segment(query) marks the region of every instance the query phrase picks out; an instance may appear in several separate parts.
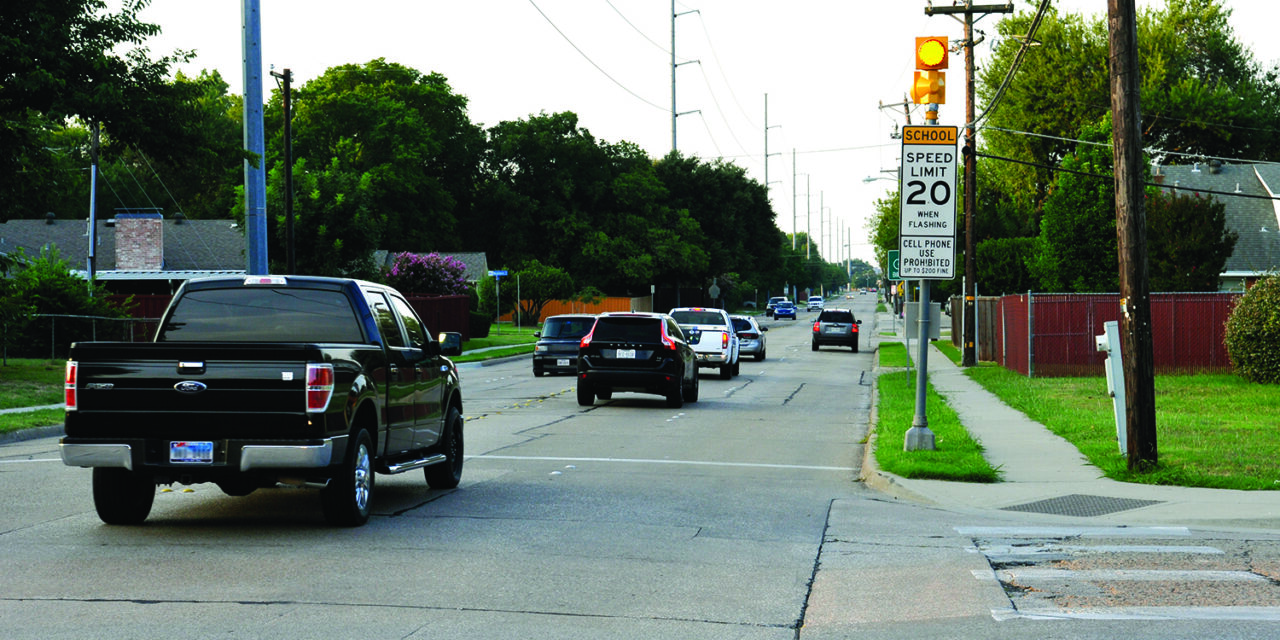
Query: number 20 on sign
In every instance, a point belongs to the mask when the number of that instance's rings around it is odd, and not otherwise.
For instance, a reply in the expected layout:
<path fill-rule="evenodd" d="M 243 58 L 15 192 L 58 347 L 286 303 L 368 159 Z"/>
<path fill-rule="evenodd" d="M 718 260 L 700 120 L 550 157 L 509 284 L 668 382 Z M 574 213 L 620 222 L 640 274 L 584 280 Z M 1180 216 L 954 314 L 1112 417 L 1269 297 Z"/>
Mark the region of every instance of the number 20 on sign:
<path fill-rule="evenodd" d="M 899 249 L 900 253 L 900 276 L 910 279 L 954 279 L 956 222 L 957 127 L 936 126 L 908 126 L 904 128 L 901 171 L 902 181 Z"/>

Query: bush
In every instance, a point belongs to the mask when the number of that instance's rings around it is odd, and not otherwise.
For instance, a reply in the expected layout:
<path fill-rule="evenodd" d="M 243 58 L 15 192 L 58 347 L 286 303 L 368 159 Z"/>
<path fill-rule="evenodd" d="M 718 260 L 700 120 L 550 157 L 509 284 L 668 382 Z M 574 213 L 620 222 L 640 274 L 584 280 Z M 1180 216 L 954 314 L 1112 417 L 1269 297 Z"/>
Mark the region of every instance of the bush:
<path fill-rule="evenodd" d="M 468 289 L 465 278 L 466 265 L 455 258 L 432 253 L 424 255 L 404 252 L 396 255 L 392 267 L 384 276 L 386 283 L 403 293 L 430 296 L 457 295 L 466 294 Z"/>
<path fill-rule="evenodd" d="M 471 339 L 483 338 L 487 338 L 489 334 L 491 325 L 491 319 L 488 313 L 472 311 L 469 314 L 469 333 Z"/>
<path fill-rule="evenodd" d="M 1252 382 L 1276 384 L 1280 382 L 1280 276 L 1270 276 L 1259 281 L 1245 293 L 1227 320 L 1224 340 L 1231 360 L 1237 374 Z"/>

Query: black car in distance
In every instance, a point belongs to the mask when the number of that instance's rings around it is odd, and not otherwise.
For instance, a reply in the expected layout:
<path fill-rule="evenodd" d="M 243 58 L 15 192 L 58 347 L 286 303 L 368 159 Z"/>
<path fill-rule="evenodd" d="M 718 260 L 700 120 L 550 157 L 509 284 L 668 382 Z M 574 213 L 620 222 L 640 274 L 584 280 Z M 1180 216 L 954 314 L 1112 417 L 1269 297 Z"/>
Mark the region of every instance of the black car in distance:
<path fill-rule="evenodd" d="M 607 401 L 615 391 L 644 393 L 665 396 L 668 407 L 679 408 L 686 402 L 696 402 L 699 394 L 699 382 L 696 357 L 675 320 L 666 314 L 632 312 L 628 313 L 608 313 L 598 316 L 591 331 L 580 340 L 577 368 L 577 400 L 581 406 L 591 406 L 596 398 Z"/>
<path fill-rule="evenodd" d="M 590 331 L 596 319 L 595 314 L 566 314 L 547 317 L 544 322 L 541 331 L 534 334 L 537 340 L 533 357 L 533 372 L 535 376 L 541 376 L 547 373 L 561 373 L 574 374 L 577 369 L 577 360 L 580 339 Z"/>

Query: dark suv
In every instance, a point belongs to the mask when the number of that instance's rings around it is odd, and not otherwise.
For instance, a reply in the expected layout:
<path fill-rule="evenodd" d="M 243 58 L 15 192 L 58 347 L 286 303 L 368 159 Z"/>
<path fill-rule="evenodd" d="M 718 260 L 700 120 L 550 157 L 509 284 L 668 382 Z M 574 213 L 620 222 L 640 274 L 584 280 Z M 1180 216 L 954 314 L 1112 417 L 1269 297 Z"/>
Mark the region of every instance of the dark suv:
<path fill-rule="evenodd" d="M 594 314 L 569 314 L 550 316 L 544 322 L 541 331 L 533 335 L 537 338 L 532 364 L 534 376 L 541 376 L 545 373 L 575 373 L 580 339 L 590 331 L 596 319 Z"/>
<path fill-rule="evenodd" d="M 813 324 L 811 346 L 813 351 L 818 351 L 821 345 L 835 345 L 850 346 L 855 353 L 859 351 L 860 320 L 856 320 L 851 310 L 847 309 L 827 309 L 822 311 L 818 318 Z"/>
<path fill-rule="evenodd" d="M 591 406 L 596 398 L 608 401 L 615 391 L 647 393 L 665 396 L 669 407 L 678 408 L 685 402 L 696 402 L 700 391 L 696 356 L 675 320 L 666 314 L 644 313 L 607 313 L 598 316 L 591 331 L 580 340 L 577 367 L 578 376 L 577 397 L 579 405 Z"/>

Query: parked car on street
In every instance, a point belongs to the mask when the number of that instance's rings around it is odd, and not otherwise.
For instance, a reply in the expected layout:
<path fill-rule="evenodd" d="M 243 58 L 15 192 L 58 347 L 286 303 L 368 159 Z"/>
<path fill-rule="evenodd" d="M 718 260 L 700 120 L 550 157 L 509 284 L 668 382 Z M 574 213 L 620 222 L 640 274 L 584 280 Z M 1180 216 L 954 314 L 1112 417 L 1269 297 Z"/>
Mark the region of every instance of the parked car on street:
<path fill-rule="evenodd" d="M 824 309 L 812 326 L 811 349 L 818 352 L 820 345 L 831 345 L 850 346 L 854 352 L 859 352 L 860 320 L 856 320 L 850 309 Z"/>
<path fill-rule="evenodd" d="M 766 359 L 766 338 L 763 334 L 769 328 L 759 325 L 754 317 L 742 315 L 732 315 L 731 319 L 739 338 L 740 357 L 752 356 L 756 362 Z"/>
<path fill-rule="evenodd" d="M 535 376 L 541 376 L 547 373 L 561 373 L 574 374 L 577 370 L 577 360 L 580 339 L 590 331 L 596 320 L 595 314 L 565 314 L 547 317 L 540 331 L 534 334 L 537 340 L 533 357 L 533 372 Z"/>
<path fill-rule="evenodd" d="M 779 320 L 784 318 L 788 318 L 792 320 L 796 320 L 796 309 L 794 303 L 788 301 L 785 301 L 778 303 L 774 310 L 774 318 Z"/>
<path fill-rule="evenodd" d="M 824 298 L 821 296 L 809 296 L 807 303 L 807 311 L 821 311 L 824 307 Z"/>
<path fill-rule="evenodd" d="M 696 353 L 699 367 L 719 369 L 721 379 L 726 380 L 739 373 L 739 339 L 727 312 L 721 309 L 700 307 L 673 308 L 670 314 L 677 322 Z"/>
<path fill-rule="evenodd" d="M 577 400 L 579 405 L 591 406 L 596 398 L 609 401 L 615 391 L 644 393 L 665 396 L 668 407 L 679 408 L 686 402 L 696 402 L 699 394 L 699 382 L 696 355 L 675 320 L 667 314 L 618 312 L 598 315 L 591 330 L 580 339 L 577 366 Z"/>

